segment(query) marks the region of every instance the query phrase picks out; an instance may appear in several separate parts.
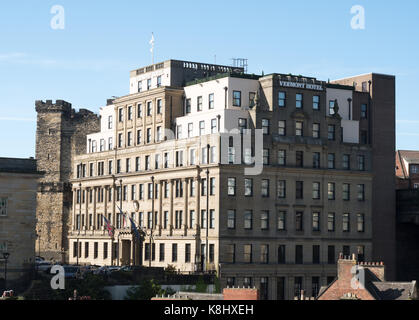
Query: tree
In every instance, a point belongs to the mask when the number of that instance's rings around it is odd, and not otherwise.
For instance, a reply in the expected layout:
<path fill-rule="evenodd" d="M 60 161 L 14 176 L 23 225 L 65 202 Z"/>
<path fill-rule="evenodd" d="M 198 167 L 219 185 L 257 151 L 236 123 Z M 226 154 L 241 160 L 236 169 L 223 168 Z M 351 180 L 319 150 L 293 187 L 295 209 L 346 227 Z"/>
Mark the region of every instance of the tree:
<path fill-rule="evenodd" d="M 149 280 L 145 280 L 137 287 L 132 287 L 128 290 L 126 295 L 125 300 L 152 300 L 150 299 L 156 296 L 166 295 L 167 293 L 166 291 L 162 289 L 160 285 L 156 284 L 153 279 Z"/>

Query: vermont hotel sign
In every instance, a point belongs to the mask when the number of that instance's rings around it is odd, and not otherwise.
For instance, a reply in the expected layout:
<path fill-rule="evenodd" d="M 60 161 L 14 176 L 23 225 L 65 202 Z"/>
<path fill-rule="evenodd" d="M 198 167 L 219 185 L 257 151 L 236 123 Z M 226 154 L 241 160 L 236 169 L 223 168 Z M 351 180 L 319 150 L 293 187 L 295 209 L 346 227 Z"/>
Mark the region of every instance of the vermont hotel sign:
<path fill-rule="evenodd" d="M 280 81 L 280 86 L 285 87 L 295 88 L 302 89 L 314 90 L 319 91 L 323 91 L 323 87 L 322 85 L 306 83 L 292 82 L 284 81 Z"/>

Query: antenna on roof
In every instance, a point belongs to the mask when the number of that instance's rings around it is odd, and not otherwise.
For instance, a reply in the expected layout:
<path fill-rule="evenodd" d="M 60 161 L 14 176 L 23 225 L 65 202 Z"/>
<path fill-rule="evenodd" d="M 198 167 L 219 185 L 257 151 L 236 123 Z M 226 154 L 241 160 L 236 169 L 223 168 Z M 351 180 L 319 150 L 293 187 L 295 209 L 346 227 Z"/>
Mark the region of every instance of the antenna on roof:
<path fill-rule="evenodd" d="M 244 69 L 244 73 L 247 73 L 248 71 L 248 59 L 242 58 L 232 58 L 233 62 L 233 64 L 232 66 L 236 68 L 242 68 Z"/>
<path fill-rule="evenodd" d="M 154 51 L 155 41 L 154 34 L 152 31 L 152 37 L 149 43 L 151 46 L 151 47 L 150 51 L 152 55 L 152 63 L 154 66 Z"/>

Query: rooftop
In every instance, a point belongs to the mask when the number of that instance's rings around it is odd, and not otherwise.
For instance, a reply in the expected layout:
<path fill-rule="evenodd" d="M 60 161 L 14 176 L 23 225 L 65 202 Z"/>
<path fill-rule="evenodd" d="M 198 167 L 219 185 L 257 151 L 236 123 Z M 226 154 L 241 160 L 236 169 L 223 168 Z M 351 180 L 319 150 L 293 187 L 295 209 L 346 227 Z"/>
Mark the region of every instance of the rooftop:
<path fill-rule="evenodd" d="M 0 158 L 0 173 L 38 173 L 37 169 L 36 160 L 32 158 L 27 159 L 13 158 Z"/>

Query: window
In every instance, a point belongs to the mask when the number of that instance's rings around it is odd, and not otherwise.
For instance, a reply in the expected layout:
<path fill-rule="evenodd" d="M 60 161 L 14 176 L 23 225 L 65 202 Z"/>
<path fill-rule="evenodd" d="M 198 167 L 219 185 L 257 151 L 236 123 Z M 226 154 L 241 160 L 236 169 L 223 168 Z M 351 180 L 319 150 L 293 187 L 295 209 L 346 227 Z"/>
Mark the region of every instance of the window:
<path fill-rule="evenodd" d="M 265 198 L 269 197 L 270 195 L 269 189 L 270 180 L 268 179 L 263 179 L 261 182 L 261 196 Z"/>
<path fill-rule="evenodd" d="M 285 231 L 286 229 L 286 212 L 284 211 L 279 211 L 277 217 L 277 230 L 280 231 Z"/>
<path fill-rule="evenodd" d="M 246 245 L 244 245 L 244 263 L 251 263 L 253 262 L 252 252 L 252 245 L 250 244 Z"/>
<path fill-rule="evenodd" d="M 298 167 L 302 167 L 300 168 L 304 167 L 304 152 L 302 151 L 296 151 L 296 166 Z"/>
<path fill-rule="evenodd" d="M 313 212 L 312 217 L 312 227 L 313 231 L 317 232 L 320 231 L 320 213 L 316 212 Z"/>
<path fill-rule="evenodd" d="M 160 154 L 156 154 L 155 157 L 155 169 L 159 169 L 160 167 L 161 156 Z"/>
<path fill-rule="evenodd" d="M 350 184 L 343 184 L 342 191 L 342 199 L 345 201 L 349 201 L 350 199 Z"/>
<path fill-rule="evenodd" d="M 104 243 L 103 250 L 103 258 L 105 261 L 108 257 L 108 243 Z"/>
<path fill-rule="evenodd" d="M 191 262 L 191 244 L 185 244 L 185 263 L 187 263 Z"/>
<path fill-rule="evenodd" d="M 182 125 L 178 125 L 177 128 L 176 133 L 177 131 L 177 139 L 182 139 Z"/>
<path fill-rule="evenodd" d="M 113 138 L 111 137 L 109 137 L 108 142 L 108 150 L 112 150 L 113 148 Z"/>
<path fill-rule="evenodd" d="M 318 169 L 320 168 L 320 153 L 316 152 L 314 153 L 313 154 L 313 168 Z"/>
<path fill-rule="evenodd" d="M 361 119 L 367 119 L 367 104 L 362 104 L 361 107 Z"/>
<path fill-rule="evenodd" d="M 330 153 L 329 155 L 328 153 L 328 169 L 335 169 L 335 154 Z"/>
<path fill-rule="evenodd" d="M 265 210 L 261 212 L 261 230 L 269 230 L 269 211 Z"/>
<path fill-rule="evenodd" d="M 97 151 L 97 144 L 96 140 L 93 140 L 92 143 L 92 153 L 96 153 Z"/>
<path fill-rule="evenodd" d="M 169 153 L 164 153 L 164 168 L 168 168 L 169 166 Z"/>
<path fill-rule="evenodd" d="M 313 264 L 320 264 L 320 246 L 318 245 L 313 245 Z"/>
<path fill-rule="evenodd" d="M 120 133 L 118 135 L 118 148 L 122 148 L 123 142 L 123 135 L 124 134 Z"/>
<path fill-rule="evenodd" d="M 177 252 L 178 248 L 178 245 L 176 244 L 172 244 L 172 262 L 177 262 L 178 250 Z"/>
<path fill-rule="evenodd" d="M 117 161 L 117 174 L 121 173 L 121 161 L 119 158 Z"/>
<path fill-rule="evenodd" d="M 282 166 L 286 166 L 286 150 L 279 150 L 278 153 L 278 165 Z"/>
<path fill-rule="evenodd" d="M 297 211 L 295 216 L 296 220 L 295 223 L 296 229 L 296 231 L 304 231 L 303 226 L 304 228 L 303 221 L 303 212 L 298 211 L 298 213 Z"/>
<path fill-rule="evenodd" d="M 296 181 L 296 199 L 303 199 L 303 181 Z"/>
<path fill-rule="evenodd" d="M 164 229 L 168 229 L 169 223 L 169 213 L 170 212 L 166 211 L 164 213 L 164 226 L 163 224 Z"/>
<path fill-rule="evenodd" d="M 189 163 L 192 166 L 196 165 L 196 150 L 194 149 L 190 149 L 189 154 L 190 154 Z"/>
<path fill-rule="evenodd" d="M 7 216 L 8 212 L 7 211 L 8 203 L 8 199 L 6 198 L 0 198 L 0 216 Z"/>
<path fill-rule="evenodd" d="M 246 197 L 250 197 L 253 196 L 253 179 L 245 179 L 245 193 L 244 193 Z"/>
<path fill-rule="evenodd" d="M 213 134 L 217 132 L 217 119 L 212 119 L 211 122 L 211 134 Z"/>
<path fill-rule="evenodd" d="M 147 90 L 150 90 L 151 88 L 151 79 L 147 79 Z"/>
<path fill-rule="evenodd" d="M 142 81 L 138 81 L 138 92 L 141 92 L 142 90 Z"/>
<path fill-rule="evenodd" d="M 286 107 L 286 93 L 281 91 L 280 91 L 278 95 L 278 104 L 279 108 L 283 108 Z"/>
<path fill-rule="evenodd" d="M 142 118 L 143 116 L 143 111 L 142 104 L 138 104 L 137 107 L 137 118 Z"/>
<path fill-rule="evenodd" d="M 278 198 L 282 199 L 286 198 L 286 181 L 284 180 L 278 180 L 277 187 L 277 194 Z"/>
<path fill-rule="evenodd" d="M 328 200 L 335 200 L 335 183 L 328 183 Z"/>
<path fill-rule="evenodd" d="M 191 99 L 186 99 L 186 103 L 185 112 L 187 114 L 191 113 Z"/>
<path fill-rule="evenodd" d="M 342 228 L 343 232 L 350 232 L 350 214 L 348 213 L 344 213 L 343 216 L 343 223 Z"/>
<path fill-rule="evenodd" d="M 227 225 L 228 229 L 235 229 L 236 227 L 236 211 L 234 210 L 228 210 L 227 215 L 227 220 L 228 218 Z"/>
<path fill-rule="evenodd" d="M 261 263 L 264 264 L 269 264 L 269 245 L 261 245 Z"/>
<path fill-rule="evenodd" d="M 228 195 L 231 196 L 235 196 L 236 194 L 236 178 L 228 178 Z"/>
<path fill-rule="evenodd" d="M 365 201 L 365 186 L 364 184 L 360 184 L 356 187 L 358 187 L 358 201 Z"/>
<path fill-rule="evenodd" d="M 364 144 L 368 144 L 368 132 L 364 130 L 362 130 L 360 134 L 360 140 L 361 142 L 359 143 Z"/>
<path fill-rule="evenodd" d="M 119 122 L 123 122 L 124 118 L 124 112 L 122 111 L 124 111 L 121 107 L 118 111 L 118 120 Z"/>
<path fill-rule="evenodd" d="M 195 216 L 195 212 L 194 210 L 190 210 L 189 219 L 189 227 L 190 229 L 194 229 L 195 227 L 196 220 Z"/>
<path fill-rule="evenodd" d="M 328 231 L 330 232 L 334 232 L 335 230 L 335 213 L 329 213 L 328 216 Z"/>
<path fill-rule="evenodd" d="M 313 199 L 315 200 L 319 200 L 320 198 L 320 183 L 318 182 L 313 182 Z"/>
<path fill-rule="evenodd" d="M 152 102 L 150 101 L 148 102 L 147 103 L 147 116 L 151 116 L 152 114 Z"/>
<path fill-rule="evenodd" d="M 363 214 L 358 214 L 357 217 L 357 231 L 361 233 L 365 232 L 365 215 Z"/>
<path fill-rule="evenodd" d="M 85 253 L 84 257 L 87 258 L 89 257 L 89 242 L 85 242 Z"/>
<path fill-rule="evenodd" d="M 214 109 L 214 94 L 212 93 L 213 94 L 209 94 L 209 109 Z"/>
<path fill-rule="evenodd" d="M 320 138 L 320 124 L 316 123 L 313 123 L 313 138 L 317 139 Z"/>
<path fill-rule="evenodd" d="M 285 136 L 286 134 L 286 122 L 285 120 L 282 120 L 278 121 L 278 134 L 281 136 Z"/>
<path fill-rule="evenodd" d="M 146 171 L 151 170 L 150 156 L 146 156 L 145 159 L 145 169 Z"/>
<path fill-rule="evenodd" d="M 255 92 L 249 92 L 249 107 L 252 108 L 255 106 L 255 102 L 256 94 Z"/>
<path fill-rule="evenodd" d="M 268 149 L 263 149 L 263 165 L 269 165 L 270 163 L 270 150 Z"/>
<path fill-rule="evenodd" d="M 286 262 L 286 246 L 284 245 L 279 245 L 278 248 L 278 264 L 285 264 Z"/>
<path fill-rule="evenodd" d="M 157 86 L 158 88 L 161 87 L 161 82 L 162 78 L 163 77 L 159 76 L 157 78 Z"/>
<path fill-rule="evenodd" d="M 319 110 L 320 108 L 320 96 L 316 95 L 314 95 L 313 98 L 313 110 Z"/>
<path fill-rule="evenodd" d="M 200 121 L 199 124 L 199 135 L 201 136 L 205 135 L 205 121 Z"/>
<path fill-rule="evenodd" d="M 296 108 L 299 109 L 303 108 L 303 95 L 301 94 L 296 94 Z"/>
<path fill-rule="evenodd" d="M 364 262 L 365 260 L 365 247 L 363 246 L 358 246 L 357 250 L 358 252 L 358 256 L 357 260 L 360 262 Z"/>
<path fill-rule="evenodd" d="M 238 123 L 239 129 L 241 134 L 243 134 L 245 129 L 247 129 L 247 119 L 241 118 L 239 118 Z"/>
<path fill-rule="evenodd" d="M 128 109 L 128 120 L 132 120 L 132 106 L 129 106 Z"/>
<path fill-rule="evenodd" d="M 328 264 L 334 264 L 336 263 L 335 254 L 335 246 L 328 246 Z"/>
<path fill-rule="evenodd" d="M 202 96 L 198 96 L 200 97 L 197 97 L 197 111 L 199 112 L 203 110 L 203 100 Z"/>
<path fill-rule="evenodd" d="M 162 114 L 162 100 L 160 99 L 158 100 L 157 101 L 157 114 Z"/>
<path fill-rule="evenodd" d="M 365 156 L 361 155 L 360 155 L 357 157 L 358 161 L 358 170 L 361 171 L 365 171 Z"/>
<path fill-rule="evenodd" d="M 334 115 L 335 113 L 335 102 L 334 100 L 330 100 L 329 103 L 329 115 Z"/>
<path fill-rule="evenodd" d="M 350 155 L 346 154 L 344 154 L 343 157 L 342 162 L 342 166 L 344 170 L 350 170 Z"/>
<path fill-rule="evenodd" d="M 156 130 L 156 141 L 159 142 L 162 140 L 162 133 L 161 126 L 158 126 Z"/>
<path fill-rule="evenodd" d="M 201 196 L 206 196 L 207 192 L 207 179 L 202 179 L 201 186 Z"/>
<path fill-rule="evenodd" d="M 249 230 L 251 230 L 253 227 L 253 214 L 252 210 L 245 210 L 244 213 L 244 229 Z"/>
<path fill-rule="evenodd" d="M 147 128 L 146 135 L 146 141 L 147 143 L 151 143 L 151 128 Z"/>
<path fill-rule="evenodd" d="M 196 186 L 196 182 L 193 180 L 191 180 L 190 183 L 190 197 L 195 197 Z"/>
<path fill-rule="evenodd" d="M 132 145 L 132 133 L 130 130 L 127 134 L 127 145 L 128 147 Z"/>
<path fill-rule="evenodd" d="M 110 176 L 113 172 L 113 161 L 111 160 L 109 160 L 108 165 L 108 173 Z"/>
<path fill-rule="evenodd" d="M 113 129 L 113 116 L 109 116 L 108 119 L 108 128 L 109 130 Z"/>
<path fill-rule="evenodd" d="M 299 121 L 296 121 L 296 136 L 303 136 L 303 122 Z"/>
<path fill-rule="evenodd" d="M 328 125 L 328 140 L 334 141 L 335 139 L 335 126 L 333 125 Z"/>
<path fill-rule="evenodd" d="M 176 151 L 176 167 L 183 167 L 183 151 Z"/>
<path fill-rule="evenodd" d="M 235 263 L 235 244 L 228 244 L 226 248 L 226 262 L 229 263 Z"/>
<path fill-rule="evenodd" d="M 233 91 L 233 106 L 240 107 L 241 105 L 241 91 Z"/>
<path fill-rule="evenodd" d="M 162 242 L 159 246 L 159 261 L 162 262 L 165 260 L 165 244 L 163 243 Z"/>
<path fill-rule="evenodd" d="M 303 264 L 303 247 L 302 245 L 298 245 L 296 246 L 295 257 L 295 263 L 298 264 Z"/>
<path fill-rule="evenodd" d="M 262 126 L 263 134 L 265 135 L 269 135 L 270 133 L 270 121 L 267 119 L 262 119 Z"/>

